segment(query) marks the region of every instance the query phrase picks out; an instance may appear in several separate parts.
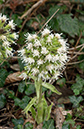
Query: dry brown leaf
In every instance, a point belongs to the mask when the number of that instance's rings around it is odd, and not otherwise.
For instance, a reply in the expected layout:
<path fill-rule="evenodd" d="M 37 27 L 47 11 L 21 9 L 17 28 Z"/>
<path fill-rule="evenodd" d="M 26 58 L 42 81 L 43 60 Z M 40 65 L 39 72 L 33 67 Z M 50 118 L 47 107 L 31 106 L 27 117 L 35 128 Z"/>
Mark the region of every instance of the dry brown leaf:
<path fill-rule="evenodd" d="M 7 76 L 7 77 L 5 81 L 5 85 L 16 82 L 23 80 L 23 79 L 24 78 L 19 76 L 24 72 L 17 72 L 13 73 Z"/>
<path fill-rule="evenodd" d="M 16 71 L 20 71 L 20 67 L 19 64 L 12 64 L 14 65 L 10 65 L 10 68 Z"/>

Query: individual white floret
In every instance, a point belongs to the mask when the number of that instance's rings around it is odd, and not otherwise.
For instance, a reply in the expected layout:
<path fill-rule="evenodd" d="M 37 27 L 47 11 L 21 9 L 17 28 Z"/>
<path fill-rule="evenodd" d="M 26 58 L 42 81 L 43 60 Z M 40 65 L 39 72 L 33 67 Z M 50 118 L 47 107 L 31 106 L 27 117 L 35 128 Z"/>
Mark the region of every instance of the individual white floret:
<path fill-rule="evenodd" d="M 30 51 L 33 47 L 33 44 L 32 43 L 28 43 L 26 49 L 27 47 Z"/>
<path fill-rule="evenodd" d="M 35 39 L 37 38 L 37 34 L 32 34 L 32 38 Z"/>
<path fill-rule="evenodd" d="M 33 58 L 29 57 L 28 59 L 27 57 L 27 62 L 30 64 L 34 63 L 35 61 Z"/>
<path fill-rule="evenodd" d="M 37 62 L 38 65 L 40 65 L 44 63 L 43 60 L 39 59 Z"/>
<path fill-rule="evenodd" d="M 49 72 L 50 71 L 51 74 L 53 69 L 54 71 L 54 65 L 52 64 L 48 64 L 50 65 L 46 66 L 46 68 Z"/>
<path fill-rule="evenodd" d="M 49 62 L 52 61 L 52 58 L 51 54 L 47 54 L 49 55 L 46 55 L 45 60 L 46 62 L 48 59 Z"/>
<path fill-rule="evenodd" d="M 59 71 L 55 71 L 55 74 L 53 75 L 53 79 L 56 79 L 57 80 L 60 75 L 60 72 Z"/>
<path fill-rule="evenodd" d="M 10 26 L 8 27 L 12 27 L 10 28 L 14 30 L 15 29 L 15 25 L 16 25 L 13 21 L 12 19 L 11 21 L 9 21 L 8 25 Z"/>
<path fill-rule="evenodd" d="M 1 16 L 0 14 L 0 20 L 5 22 L 7 22 L 5 21 L 9 19 L 6 17 L 6 15 Z"/>
<path fill-rule="evenodd" d="M 59 39 L 61 39 L 61 35 L 63 34 L 55 33 L 55 37 Z"/>
<path fill-rule="evenodd" d="M 1 34 L 0 39 L 4 41 L 5 40 L 7 39 L 6 36 L 2 35 Z"/>
<path fill-rule="evenodd" d="M 37 35 L 35 34 L 30 34 L 28 33 L 24 36 L 26 36 L 27 41 L 32 41 L 32 39 L 36 39 L 37 37 Z"/>
<path fill-rule="evenodd" d="M 37 39 L 35 39 L 34 44 L 35 47 L 37 47 L 41 46 L 41 44 L 39 40 Z"/>
<path fill-rule="evenodd" d="M 39 58 L 39 51 L 37 50 L 33 50 L 33 57 L 38 56 Z"/>
<path fill-rule="evenodd" d="M 62 47 L 64 46 L 61 47 L 56 51 L 60 54 L 64 52 L 68 52 L 67 51 L 66 47 Z"/>
<path fill-rule="evenodd" d="M 59 56 L 59 61 L 62 62 L 66 62 L 67 60 L 67 54 L 66 53 L 64 54 Z"/>
<path fill-rule="evenodd" d="M 18 51 L 19 55 L 24 56 L 25 52 L 25 49 L 22 49 Z"/>
<path fill-rule="evenodd" d="M 68 40 L 60 39 L 58 40 L 62 46 L 66 46 L 66 41 Z"/>
<path fill-rule="evenodd" d="M 47 42 L 51 43 L 54 36 L 54 34 L 50 34 L 47 38 Z"/>
<path fill-rule="evenodd" d="M 31 71 L 33 76 L 34 76 L 39 73 L 39 70 L 37 68 L 33 68 Z"/>
<path fill-rule="evenodd" d="M 57 62 L 55 61 L 59 60 L 59 55 L 58 54 L 52 57 L 52 62 Z"/>
<path fill-rule="evenodd" d="M 18 37 L 17 33 L 14 33 L 12 34 L 14 39 L 18 39 L 19 35 Z"/>
<path fill-rule="evenodd" d="M 45 55 L 48 53 L 48 49 L 47 51 L 46 47 L 42 47 L 41 53 Z"/>
<path fill-rule="evenodd" d="M 9 56 L 13 56 L 12 49 L 12 47 L 9 51 L 9 49 L 6 49 L 6 53 L 7 57 Z"/>
<path fill-rule="evenodd" d="M 22 73 L 19 77 L 23 78 L 23 80 L 27 79 L 27 74 L 26 73 Z"/>
<path fill-rule="evenodd" d="M 3 47 L 7 48 L 5 47 L 10 47 L 11 43 L 6 40 L 4 40 L 2 46 L 3 44 Z"/>
<path fill-rule="evenodd" d="M 52 32 L 48 29 L 46 28 L 40 33 L 42 33 L 42 37 L 43 37 L 51 33 Z"/>

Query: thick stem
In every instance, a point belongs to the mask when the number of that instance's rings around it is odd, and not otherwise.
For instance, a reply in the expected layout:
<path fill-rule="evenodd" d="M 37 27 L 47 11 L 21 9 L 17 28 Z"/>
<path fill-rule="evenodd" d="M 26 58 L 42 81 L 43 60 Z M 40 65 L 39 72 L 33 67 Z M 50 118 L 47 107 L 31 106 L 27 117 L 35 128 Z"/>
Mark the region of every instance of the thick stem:
<path fill-rule="evenodd" d="M 42 95 L 42 85 L 40 85 L 39 90 L 39 98 L 38 103 L 42 102 L 41 101 Z"/>
<path fill-rule="evenodd" d="M 36 93 L 38 101 L 38 103 L 40 103 L 42 96 L 42 80 L 36 80 L 35 83 Z"/>

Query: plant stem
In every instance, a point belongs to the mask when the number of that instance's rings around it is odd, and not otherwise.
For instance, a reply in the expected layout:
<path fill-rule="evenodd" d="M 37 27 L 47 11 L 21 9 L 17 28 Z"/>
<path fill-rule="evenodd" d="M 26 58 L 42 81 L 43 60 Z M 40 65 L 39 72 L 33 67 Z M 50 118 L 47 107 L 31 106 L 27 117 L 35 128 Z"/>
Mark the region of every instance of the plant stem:
<path fill-rule="evenodd" d="M 40 83 L 39 92 L 39 98 L 38 103 L 42 102 L 41 101 L 42 95 L 42 85 Z"/>

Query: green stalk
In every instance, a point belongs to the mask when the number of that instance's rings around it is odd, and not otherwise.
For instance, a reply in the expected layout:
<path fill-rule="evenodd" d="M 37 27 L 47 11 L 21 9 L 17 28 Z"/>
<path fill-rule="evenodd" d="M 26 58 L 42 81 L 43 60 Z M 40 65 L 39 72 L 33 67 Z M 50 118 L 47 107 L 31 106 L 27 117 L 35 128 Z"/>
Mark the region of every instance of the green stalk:
<path fill-rule="evenodd" d="M 38 103 L 37 101 L 37 111 L 36 120 L 39 125 L 42 121 L 43 123 L 43 108 L 42 95 L 42 80 L 40 79 L 41 80 L 37 80 L 35 83 L 36 91 Z"/>

